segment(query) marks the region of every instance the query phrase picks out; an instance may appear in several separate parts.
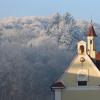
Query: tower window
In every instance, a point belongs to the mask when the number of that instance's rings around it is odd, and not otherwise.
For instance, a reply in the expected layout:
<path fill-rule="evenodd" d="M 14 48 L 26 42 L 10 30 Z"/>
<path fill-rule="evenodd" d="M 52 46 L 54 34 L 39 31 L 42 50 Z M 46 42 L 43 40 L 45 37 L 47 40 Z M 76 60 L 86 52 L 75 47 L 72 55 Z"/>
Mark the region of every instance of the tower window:
<path fill-rule="evenodd" d="M 85 53 L 84 52 L 84 46 L 82 44 L 80 47 L 81 54 Z"/>
<path fill-rule="evenodd" d="M 92 40 L 90 40 L 90 44 L 92 44 Z"/>
<path fill-rule="evenodd" d="M 87 81 L 78 81 L 78 86 L 87 86 Z"/>

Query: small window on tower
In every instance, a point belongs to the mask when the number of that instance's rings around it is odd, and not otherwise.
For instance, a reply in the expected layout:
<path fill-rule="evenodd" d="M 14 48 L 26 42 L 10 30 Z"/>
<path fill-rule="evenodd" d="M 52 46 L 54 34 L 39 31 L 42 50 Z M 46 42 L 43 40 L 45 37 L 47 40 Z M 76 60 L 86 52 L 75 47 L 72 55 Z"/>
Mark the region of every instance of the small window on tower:
<path fill-rule="evenodd" d="M 92 40 L 90 40 L 90 44 L 92 44 Z"/>

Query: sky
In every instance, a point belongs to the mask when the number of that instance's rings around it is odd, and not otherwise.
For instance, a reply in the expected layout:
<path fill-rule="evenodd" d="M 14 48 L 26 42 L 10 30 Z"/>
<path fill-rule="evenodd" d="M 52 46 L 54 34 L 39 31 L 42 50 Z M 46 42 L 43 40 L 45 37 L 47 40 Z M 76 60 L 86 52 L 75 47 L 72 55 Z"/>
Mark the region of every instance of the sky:
<path fill-rule="evenodd" d="M 91 19 L 95 22 L 100 23 L 100 11 L 99 13 L 100 7 L 100 0 L 0 0 L 0 17 L 1 19 L 5 17 L 12 16 L 18 17 L 27 16 L 48 16 L 53 14 L 57 12 L 58 12 L 62 14 L 65 14 L 63 13 L 68 12 L 72 14 L 76 19 L 80 19 L 90 21 Z"/>

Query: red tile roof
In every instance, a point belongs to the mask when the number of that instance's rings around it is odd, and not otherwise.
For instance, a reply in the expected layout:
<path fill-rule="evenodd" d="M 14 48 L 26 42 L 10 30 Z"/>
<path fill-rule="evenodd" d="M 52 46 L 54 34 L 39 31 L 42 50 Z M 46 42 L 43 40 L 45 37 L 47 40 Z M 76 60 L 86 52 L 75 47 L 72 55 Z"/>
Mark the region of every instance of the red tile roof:
<path fill-rule="evenodd" d="M 51 87 L 53 89 L 64 89 L 65 87 L 63 83 L 61 82 L 56 82 L 52 84 Z"/>
<path fill-rule="evenodd" d="M 100 53 L 99 51 L 96 55 L 96 65 L 99 70 L 100 70 Z"/>
<path fill-rule="evenodd" d="M 92 36 L 96 37 L 97 36 L 94 29 L 93 25 L 91 24 L 88 29 L 88 33 L 87 36 Z"/>
<path fill-rule="evenodd" d="M 100 53 L 99 51 L 96 55 L 96 60 L 100 60 Z"/>

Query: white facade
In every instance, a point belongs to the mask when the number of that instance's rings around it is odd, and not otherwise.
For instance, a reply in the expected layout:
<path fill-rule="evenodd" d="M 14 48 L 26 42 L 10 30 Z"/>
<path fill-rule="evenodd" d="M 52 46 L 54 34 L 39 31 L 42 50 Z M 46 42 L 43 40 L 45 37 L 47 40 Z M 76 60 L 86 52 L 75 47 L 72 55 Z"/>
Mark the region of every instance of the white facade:
<path fill-rule="evenodd" d="M 61 89 L 55 89 L 55 100 L 61 100 Z"/>

